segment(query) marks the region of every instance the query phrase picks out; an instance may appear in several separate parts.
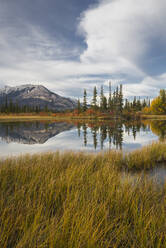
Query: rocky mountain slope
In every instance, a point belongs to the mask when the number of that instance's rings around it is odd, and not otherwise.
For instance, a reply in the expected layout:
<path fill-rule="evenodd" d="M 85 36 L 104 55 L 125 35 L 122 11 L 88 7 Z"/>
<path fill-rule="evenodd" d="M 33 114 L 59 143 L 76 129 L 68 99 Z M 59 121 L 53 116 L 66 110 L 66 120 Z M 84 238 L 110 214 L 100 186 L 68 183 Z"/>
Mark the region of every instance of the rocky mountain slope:
<path fill-rule="evenodd" d="M 17 103 L 22 106 L 26 105 L 33 106 L 40 106 L 40 109 L 44 109 L 47 106 L 48 109 L 55 111 L 61 111 L 69 109 L 73 109 L 77 106 L 76 101 L 69 98 L 66 98 L 59 95 L 50 91 L 45 87 L 42 85 L 33 85 L 30 84 L 26 85 L 12 87 L 6 86 L 2 89 L 0 89 L 0 104 L 4 104 L 7 98 L 8 102 L 12 101 L 13 103 Z"/>

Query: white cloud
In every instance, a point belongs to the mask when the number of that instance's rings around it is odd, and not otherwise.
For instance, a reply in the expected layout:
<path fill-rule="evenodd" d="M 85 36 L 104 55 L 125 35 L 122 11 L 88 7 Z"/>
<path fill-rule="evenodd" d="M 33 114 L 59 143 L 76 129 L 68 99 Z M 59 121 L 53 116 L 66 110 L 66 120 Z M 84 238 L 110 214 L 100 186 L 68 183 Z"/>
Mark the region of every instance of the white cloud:
<path fill-rule="evenodd" d="M 73 95 L 82 94 L 81 90 L 86 87 L 90 89 L 96 84 L 100 85 L 103 81 L 104 85 L 107 77 L 115 82 L 123 80 L 126 84 L 125 89 L 125 95 L 156 95 L 159 88 L 165 86 L 166 72 L 159 70 L 161 65 L 161 59 L 166 51 L 166 35 L 165 30 L 166 16 L 165 14 L 166 4 L 165 0 L 134 0 L 103 0 L 80 15 L 79 32 L 83 37 L 87 46 L 83 53 L 77 48 L 71 49 L 53 38 L 49 34 L 44 32 L 41 28 L 32 26 L 28 23 L 24 23 L 20 26 L 5 28 L 0 25 L 0 77 L 1 85 L 5 83 L 13 85 L 27 83 L 43 83 L 45 86 L 62 94 Z M 156 70 L 155 75 L 154 74 L 153 66 Z M 77 60 L 72 59 L 77 56 Z"/>
<path fill-rule="evenodd" d="M 143 0 L 117 0 L 115 1 L 103 1 L 95 8 L 85 12 L 80 24 L 80 29 L 86 37 L 85 39 L 88 46 L 87 49 L 81 57 L 83 60 L 96 58 L 95 61 L 117 61 L 124 62 L 132 65 L 146 56 L 146 54 L 152 45 L 152 38 L 162 36 L 163 41 L 166 41 L 165 28 L 165 23 L 166 19 L 164 10 L 166 6 L 166 2 L 162 0 L 146 0 L 146 2 Z"/>

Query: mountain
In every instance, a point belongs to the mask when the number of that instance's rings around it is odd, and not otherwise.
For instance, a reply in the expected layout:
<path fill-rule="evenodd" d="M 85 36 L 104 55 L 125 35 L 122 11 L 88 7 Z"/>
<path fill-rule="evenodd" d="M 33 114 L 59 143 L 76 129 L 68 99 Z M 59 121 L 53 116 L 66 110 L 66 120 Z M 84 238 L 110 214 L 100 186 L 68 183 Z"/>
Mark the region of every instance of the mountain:
<path fill-rule="evenodd" d="M 13 103 L 17 103 L 21 106 L 27 105 L 30 106 L 40 106 L 41 111 L 44 107 L 45 109 L 46 105 L 49 110 L 57 111 L 61 111 L 69 109 L 73 109 L 75 108 L 77 104 L 75 100 L 68 98 L 63 97 L 57 94 L 52 92 L 42 85 L 34 85 L 29 84 L 25 85 L 17 86 L 14 87 L 6 86 L 2 89 L 0 89 L 0 104 L 4 104 L 7 98 L 8 102 L 12 101 Z"/>

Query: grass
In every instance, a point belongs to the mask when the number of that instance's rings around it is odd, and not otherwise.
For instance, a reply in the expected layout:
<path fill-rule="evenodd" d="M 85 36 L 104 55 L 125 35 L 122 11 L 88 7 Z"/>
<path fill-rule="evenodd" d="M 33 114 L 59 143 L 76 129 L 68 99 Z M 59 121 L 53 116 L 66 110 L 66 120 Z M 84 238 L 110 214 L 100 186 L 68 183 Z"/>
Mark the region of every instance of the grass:
<path fill-rule="evenodd" d="M 55 120 L 55 117 L 50 115 L 31 115 L 21 114 L 19 115 L 15 114 L 12 114 L 8 115 L 0 115 L 0 122 L 4 122 L 2 121 L 6 122 L 6 121 L 8 122 L 13 121 L 11 122 L 24 121 L 31 121 L 44 120 L 48 121 L 46 120 Z"/>
<path fill-rule="evenodd" d="M 121 168 L 132 169 L 148 169 L 156 165 L 156 162 L 166 161 L 166 143 L 157 143 L 126 155 L 119 152 L 107 152 L 103 154 L 69 153 L 51 153 L 35 155 L 27 155 L 19 157 L 5 159 L 0 161 L 0 247 L 7 248 L 29 248 L 33 247 L 48 248 L 108 248 L 131 247 L 135 248 L 162 247 L 166 247 L 166 185 L 160 187 L 148 178 L 144 177 L 137 177 L 134 182 L 122 176 Z"/>
<path fill-rule="evenodd" d="M 147 114 L 142 114 L 141 117 L 143 119 L 148 119 L 157 120 L 155 119 L 165 120 L 166 119 L 166 115 L 161 115 Z"/>

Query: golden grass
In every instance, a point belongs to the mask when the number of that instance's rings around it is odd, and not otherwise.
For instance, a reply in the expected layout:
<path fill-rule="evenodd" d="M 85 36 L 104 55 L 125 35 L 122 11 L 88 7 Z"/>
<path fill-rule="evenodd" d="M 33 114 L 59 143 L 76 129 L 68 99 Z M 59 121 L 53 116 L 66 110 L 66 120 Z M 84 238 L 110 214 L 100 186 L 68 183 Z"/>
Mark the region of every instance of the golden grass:
<path fill-rule="evenodd" d="M 162 120 L 166 120 L 166 115 L 161 115 L 147 114 L 142 114 L 141 117 L 143 119 L 150 119 L 154 120 L 158 119 Z"/>
<path fill-rule="evenodd" d="M 0 115 L 0 122 L 12 122 L 27 121 L 38 121 L 42 120 L 40 121 L 44 120 L 46 121 L 49 120 L 47 121 L 51 120 L 55 120 L 55 117 L 50 115 L 51 116 L 47 115 L 43 116 L 37 115 Z"/>
<path fill-rule="evenodd" d="M 116 248 L 122 247 L 131 248 L 166 247 L 166 186 L 160 187 L 155 184 L 147 178 L 138 177 L 134 183 L 127 179 L 123 179 L 120 168 L 124 167 L 133 169 L 148 168 L 155 165 L 156 161 L 160 161 L 166 158 L 166 144 L 158 143 L 147 147 L 142 150 L 123 156 L 123 154 L 118 152 L 107 152 L 103 154 L 65 153 L 52 153 L 36 155 L 28 155 L 0 161 L 0 247 L 7 248 L 34 248 L 32 247 L 49 248 Z"/>

